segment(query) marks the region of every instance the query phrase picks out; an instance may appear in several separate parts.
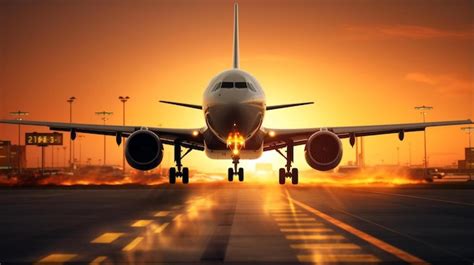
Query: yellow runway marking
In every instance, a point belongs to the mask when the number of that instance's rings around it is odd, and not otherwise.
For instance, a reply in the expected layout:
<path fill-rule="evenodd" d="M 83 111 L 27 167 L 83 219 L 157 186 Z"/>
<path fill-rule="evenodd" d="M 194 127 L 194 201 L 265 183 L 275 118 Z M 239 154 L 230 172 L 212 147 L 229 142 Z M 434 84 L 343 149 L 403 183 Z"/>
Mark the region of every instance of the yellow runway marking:
<path fill-rule="evenodd" d="M 136 246 L 140 244 L 140 242 L 145 238 L 141 237 L 138 237 L 136 238 L 123 248 L 122 251 L 129 251 L 133 250 Z"/>
<path fill-rule="evenodd" d="M 173 220 L 175 221 L 180 219 L 182 215 L 183 214 L 179 214 L 175 216 Z"/>
<path fill-rule="evenodd" d="M 341 240 L 345 238 L 341 235 L 321 235 L 315 234 L 313 235 L 288 235 L 285 237 L 289 240 Z"/>
<path fill-rule="evenodd" d="M 361 263 L 376 262 L 381 262 L 378 258 L 372 255 L 368 254 L 345 254 L 341 255 L 337 254 L 326 255 L 318 253 L 311 255 L 297 255 L 298 260 L 301 262 L 328 263 L 326 262 L 357 262 Z"/>
<path fill-rule="evenodd" d="M 330 223 L 348 232 L 366 241 L 380 249 L 381 249 L 397 257 L 402 260 L 411 264 L 428 264 L 427 262 L 413 255 L 383 241 L 374 237 L 343 222 L 336 219 L 313 208 L 303 203 L 296 200 L 292 199 L 287 189 L 286 190 L 286 195 L 290 203 L 296 204 L 306 210 L 325 220 Z"/>
<path fill-rule="evenodd" d="M 283 223 L 278 223 L 277 222 L 278 226 L 291 227 L 319 227 L 324 226 L 324 224 L 316 222 L 312 222 L 308 223 L 309 222 L 303 223 L 294 222 L 290 223 L 286 222 L 285 223 L 281 222 Z"/>
<path fill-rule="evenodd" d="M 149 225 L 152 221 L 153 220 L 138 220 L 132 224 L 132 227 L 145 227 Z"/>
<path fill-rule="evenodd" d="M 53 264 L 51 263 L 57 264 L 61 264 L 63 263 L 71 260 L 77 256 L 76 254 L 70 254 L 58 253 L 54 253 L 56 254 L 51 254 L 45 257 L 36 263 L 37 264 Z"/>
<path fill-rule="evenodd" d="M 287 218 L 275 218 L 275 221 L 280 222 L 297 221 L 314 221 L 316 220 L 312 217 L 297 217 L 291 218 L 293 217 L 289 217 Z"/>
<path fill-rule="evenodd" d="M 153 216 L 158 217 L 164 217 L 169 215 L 170 213 L 170 211 L 160 211 L 158 212 Z"/>
<path fill-rule="evenodd" d="M 96 258 L 90 263 L 88 264 L 92 265 L 99 265 L 108 258 L 105 256 L 100 256 Z"/>
<path fill-rule="evenodd" d="M 154 230 L 154 233 L 158 234 L 162 232 L 169 224 L 170 223 L 164 223 L 159 226 L 155 228 L 157 229 Z"/>
<path fill-rule="evenodd" d="M 280 231 L 283 232 L 299 232 L 303 233 L 308 232 L 312 233 L 327 232 L 333 232 L 333 230 L 328 228 L 281 228 Z"/>
<path fill-rule="evenodd" d="M 118 238 L 124 234 L 122 233 L 105 233 L 91 241 L 91 243 L 110 243 L 114 241 Z"/>
<path fill-rule="evenodd" d="M 291 244 L 290 247 L 294 249 L 300 249 L 319 250 L 323 250 L 327 249 L 331 250 L 336 249 L 347 249 L 358 250 L 361 248 L 360 247 L 354 244 L 350 243 L 320 243 L 312 244 L 305 243 L 301 244 Z"/>

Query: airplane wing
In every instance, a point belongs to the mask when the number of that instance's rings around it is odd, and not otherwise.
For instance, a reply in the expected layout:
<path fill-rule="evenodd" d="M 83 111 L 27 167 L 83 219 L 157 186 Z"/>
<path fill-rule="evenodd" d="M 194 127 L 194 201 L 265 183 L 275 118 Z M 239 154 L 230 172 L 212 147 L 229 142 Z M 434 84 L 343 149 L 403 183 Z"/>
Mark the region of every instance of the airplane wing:
<path fill-rule="evenodd" d="M 264 129 L 267 133 L 264 144 L 264 151 L 272 150 L 286 147 L 288 141 L 293 141 L 293 145 L 301 145 L 305 144 L 310 136 L 317 131 L 325 130 L 333 132 L 340 138 L 367 136 L 396 133 L 403 134 L 407 132 L 424 131 L 427 127 L 444 126 L 455 125 L 472 124 L 472 122 L 469 118 L 468 120 L 443 121 L 437 122 L 397 124 L 379 125 L 357 126 L 337 127 L 290 129 L 272 129 L 266 128 Z M 270 134 L 267 132 L 273 132 Z"/>
<path fill-rule="evenodd" d="M 38 126 L 48 127 L 51 131 L 63 131 L 92 134 L 120 136 L 127 137 L 134 132 L 143 128 L 145 128 L 156 133 L 164 144 L 168 144 L 173 145 L 175 141 L 181 141 L 182 146 L 198 150 L 204 150 L 203 138 L 201 132 L 203 132 L 204 128 L 188 129 L 162 128 L 155 127 L 137 126 L 107 125 L 71 123 L 51 122 L 38 121 L 20 120 L 0 120 L 0 123 L 9 124 L 16 124 Z M 196 135 L 196 131 L 200 133 Z"/>

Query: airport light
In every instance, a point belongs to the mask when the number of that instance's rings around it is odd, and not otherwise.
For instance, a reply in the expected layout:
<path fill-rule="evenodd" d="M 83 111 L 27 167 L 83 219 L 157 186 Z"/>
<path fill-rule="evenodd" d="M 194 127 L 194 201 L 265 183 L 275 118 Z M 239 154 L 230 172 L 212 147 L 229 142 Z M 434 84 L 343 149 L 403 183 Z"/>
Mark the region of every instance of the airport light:
<path fill-rule="evenodd" d="M 468 134 L 468 140 L 469 154 L 471 153 L 470 149 L 472 148 L 471 143 L 471 133 L 474 132 L 474 127 L 472 126 L 468 126 L 470 127 L 463 127 L 460 129 Z M 470 157 L 466 157 L 466 164 L 468 164 L 469 174 L 469 180 L 471 180 L 471 170 L 470 172 L 471 166 L 471 161 L 467 161 L 473 159 Z"/>
<path fill-rule="evenodd" d="M 99 111 L 101 112 L 95 112 L 96 115 L 101 116 L 102 122 L 103 120 L 103 125 L 106 125 L 106 121 L 107 121 L 109 116 L 113 115 L 113 112 L 103 111 Z M 105 167 L 106 163 L 106 136 L 104 135 L 103 137 L 104 141 L 104 145 L 103 164 Z"/>
<path fill-rule="evenodd" d="M 79 144 L 79 161 L 78 165 L 81 166 L 82 164 L 82 139 L 86 137 L 83 135 L 78 135 L 77 138 L 78 136 Z"/>
<path fill-rule="evenodd" d="M 415 106 L 415 110 L 418 110 L 422 116 L 423 120 L 423 123 L 426 123 L 426 113 L 434 108 L 431 106 L 427 106 L 423 105 L 421 106 Z M 428 164 L 427 159 L 427 148 L 426 131 L 426 127 L 424 130 L 424 175 L 426 178 L 427 174 L 427 168 Z"/>
<path fill-rule="evenodd" d="M 17 167 L 19 174 L 21 171 L 20 150 L 21 142 L 21 123 L 18 123 L 18 140 L 17 159 Z M 19 110 L 17 111 L 8 113 L 11 114 L 9 115 L 16 116 L 16 120 L 20 121 L 24 119 L 22 117 L 29 115 L 29 112 Z"/>
<path fill-rule="evenodd" d="M 74 157 L 74 143 L 70 136 L 69 146 L 69 150 L 70 154 L 69 157 L 69 163 L 71 168 L 73 168 L 74 164 L 73 165 Z M 69 104 L 69 119 L 70 125 L 72 122 L 72 108 L 73 104 L 76 99 L 77 98 L 73 96 L 66 100 Z"/>
<path fill-rule="evenodd" d="M 119 99 L 122 102 L 123 106 L 123 126 L 125 126 L 125 116 L 126 114 L 125 109 L 126 111 L 125 106 L 126 105 L 125 103 L 131 98 L 128 96 L 119 96 L 118 100 Z M 123 174 L 125 174 L 125 145 L 124 143 L 122 147 L 123 149 L 122 166 L 123 170 Z M 125 139 L 121 139 L 123 140 Z M 123 142 L 125 141 L 121 141 Z"/>

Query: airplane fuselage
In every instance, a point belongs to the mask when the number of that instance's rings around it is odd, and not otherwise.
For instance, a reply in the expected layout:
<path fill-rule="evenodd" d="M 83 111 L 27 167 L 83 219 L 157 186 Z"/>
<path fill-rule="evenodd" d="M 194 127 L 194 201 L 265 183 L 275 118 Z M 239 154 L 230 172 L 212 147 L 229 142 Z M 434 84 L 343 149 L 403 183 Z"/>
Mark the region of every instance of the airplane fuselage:
<path fill-rule="evenodd" d="M 211 158 L 218 159 L 227 159 L 236 156 L 245 159 L 251 159 L 260 157 L 263 151 L 263 138 L 260 130 L 265 113 L 266 105 L 265 95 L 259 83 L 253 76 L 246 72 L 239 69 L 232 69 L 220 73 L 212 79 L 204 93 L 203 100 L 203 110 L 206 123 L 210 132 L 205 137 L 206 154 Z M 232 146 L 234 140 L 240 138 L 244 145 L 239 147 L 238 153 Z"/>

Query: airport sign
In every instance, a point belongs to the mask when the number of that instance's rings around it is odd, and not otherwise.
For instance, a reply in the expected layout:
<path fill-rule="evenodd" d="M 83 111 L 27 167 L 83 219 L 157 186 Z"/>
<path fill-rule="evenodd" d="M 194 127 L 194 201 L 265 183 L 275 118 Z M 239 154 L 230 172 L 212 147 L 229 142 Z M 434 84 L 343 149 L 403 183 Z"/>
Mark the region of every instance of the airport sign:
<path fill-rule="evenodd" d="M 25 136 L 25 144 L 28 145 L 36 145 L 40 146 L 49 145 L 62 145 L 63 143 L 63 134 L 61 133 L 39 133 L 33 132 L 35 133 L 26 133 Z"/>

